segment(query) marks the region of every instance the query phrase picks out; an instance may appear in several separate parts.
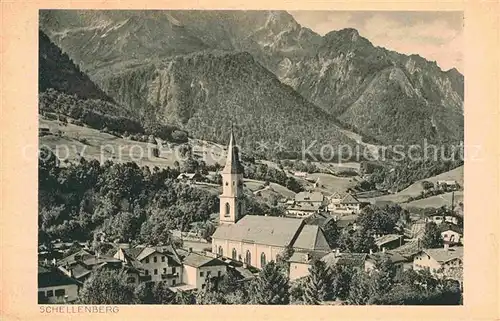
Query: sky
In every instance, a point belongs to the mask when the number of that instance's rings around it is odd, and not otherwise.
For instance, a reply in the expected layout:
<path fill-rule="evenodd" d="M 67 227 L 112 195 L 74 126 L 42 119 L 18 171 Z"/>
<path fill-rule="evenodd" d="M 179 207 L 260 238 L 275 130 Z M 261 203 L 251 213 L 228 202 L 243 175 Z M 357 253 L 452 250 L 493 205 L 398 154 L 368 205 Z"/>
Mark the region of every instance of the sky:
<path fill-rule="evenodd" d="M 339 30 L 345 28 L 356 28 L 361 35 L 369 40 L 375 45 L 406 54 L 418 54 L 428 60 L 436 62 L 445 71 L 454 67 L 463 74 L 463 48 L 464 44 L 463 17 L 463 12 L 453 11 L 430 12 L 390 11 L 290 11 L 298 23 L 309 28 L 319 34 L 323 35 L 333 30 Z"/>

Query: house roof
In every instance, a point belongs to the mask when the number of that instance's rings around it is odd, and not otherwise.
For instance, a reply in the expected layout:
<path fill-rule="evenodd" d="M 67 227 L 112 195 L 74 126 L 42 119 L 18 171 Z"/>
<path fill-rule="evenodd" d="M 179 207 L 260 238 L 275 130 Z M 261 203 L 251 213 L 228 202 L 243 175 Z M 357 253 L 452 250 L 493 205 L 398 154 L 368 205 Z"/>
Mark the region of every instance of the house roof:
<path fill-rule="evenodd" d="M 182 173 L 178 175 L 177 179 L 187 178 L 192 179 L 196 176 L 196 173 Z"/>
<path fill-rule="evenodd" d="M 58 262 L 59 266 L 67 263 L 70 264 L 75 262 L 78 260 L 75 258 L 79 257 L 79 261 L 83 261 L 87 259 L 95 256 L 94 252 L 93 252 L 89 250 L 82 249 L 77 252 L 63 258 Z"/>
<path fill-rule="evenodd" d="M 339 200 L 343 198 L 343 194 L 342 194 L 338 192 L 334 192 L 329 198 L 332 200 L 333 199 L 339 199 Z"/>
<path fill-rule="evenodd" d="M 77 263 L 68 268 L 69 271 L 70 269 L 73 274 L 73 277 L 77 279 L 84 277 L 90 273 L 91 273 L 92 269 L 84 264 L 80 263 Z"/>
<path fill-rule="evenodd" d="M 354 196 L 350 194 L 346 194 L 342 199 L 340 202 L 342 204 L 359 204 L 360 202 Z"/>
<path fill-rule="evenodd" d="M 329 266 L 332 267 L 338 264 L 340 265 L 356 267 L 360 267 L 364 266 L 364 263 L 367 257 L 367 253 L 340 253 L 330 252 L 321 259 Z"/>
<path fill-rule="evenodd" d="M 287 209 L 289 210 L 308 211 L 318 211 L 321 207 L 321 205 L 313 203 L 308 203 L 305 202 L 297 204 Z"/>
<path fill-rule="evenodd" d="M 344 215 L 346 216 L 341 216 L 336 222 L 338 227 L 343 228 L 348 226 L 356 222 L 358 215 Z"/>
<path fill-rule="evenodd" d="M 81 283 L 74 279 L 66 275 L 58 269 L 54 267 L 48 267 L 38 266 L 38 288 L 42 288 L 55 286 L 70 285 L 74 284 L 77 285 L 81 285 Z"/>
<path fill-rule="evenodd" d="M 324 200 L 324 196 L 322 193 L 318 192 L 300 192 L 295 195 L 295 201 L 298 202 L 321 202 Z"/>
<path fill-rule="evenodd" d="M 334 218 L 330 215 L 322 213 L 315 213 L 310 216 L 306 218 L 304 218 L 305 223 L 311 225 L 317 225 L 321 227 L 325 226 L 327 223 L 333 219 Z"/>
<path fill-rule="evenodd" d="M 428 249 L 424 249 L 423 252 L 424 252 L 435 260 L 440 263 L 444 263 L 451 260 L 458 258 L 463 258 L 463 247 L 451 247 L 447 249 L 443 248 Z"/>
<path fill-rule="evenodd" d="M 304 225 L 293 245 L 293 249 L 313 250 L 330 251 L 331 249 L 325 237 L 323 232 L 319 226 L 315 225 Z"/>
<path fill-rule="evenodd" d="M 215 266 L 226 265 L 226 263 L 219 259 L 207 256 L 197 253 L 191 252 L 184 258 L 183 263 L 186 265 L 198 268 L 198 267 L 211 266 Z"/>
<path fill-rule="evenodd" d="M 375 239 L 375 244 L 379 247 L 390 242 L 401 239 L 404 236 L 397 234 L 387 234 L 389 235 L 384 235 Z"/>
<path fill-rule="evenodd" d="M 386 251 L 388 252 L 378 252 L 371 254 L 368 255 L 367 260 L 373 262 L 378 262 L 385 258 L 389 259 L 390 262 L 394 264 L 395 263 L 399 263 L 407 261 L 407 259 L 398 253 L 396 252 L 390 251 Z"/>
<path fill-rule="evenodd" d="M 123 249 L 124 253 L 125 253 L 129 256 L 134 259 L 136 259 L 139 255 L 145 248 L 146 247 L 133 247 L 135 248 L 131 248 Z"/>
<path fill-rule="evenodd" d="M 140 261 L 139 262 L 153 254 L 156 253 L 167 257 L 169 265 L 170 264 L 174 264 L 179 265 L 181 264 L 181 260 L 174 248 L 170 245 L 166 245 L 168 246 L 152 247 L 147 247 L 143 248 L 139 255 L 134 259 L 138 261 Z"/>
<path fill-rule="evenodd" d="M 284 247 L 291 244 L 302 226 L 304 225 L 304 221 L 300 219 L 278 217 L 266 216 L 246 215 L 234 224 L 226 224 L 220 225 L 212 236 L 213 239 L 222 239 L 236 241 L 240 241 L 248 243 L 256 243 Z"/>

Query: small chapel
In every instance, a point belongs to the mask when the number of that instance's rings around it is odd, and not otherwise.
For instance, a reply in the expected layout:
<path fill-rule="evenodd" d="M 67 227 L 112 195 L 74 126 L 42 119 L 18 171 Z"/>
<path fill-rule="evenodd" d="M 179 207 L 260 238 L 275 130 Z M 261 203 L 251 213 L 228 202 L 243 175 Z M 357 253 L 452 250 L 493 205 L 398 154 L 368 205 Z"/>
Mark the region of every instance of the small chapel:
<path fill-rule="evenodd" d="M 227 158 L 225 166 L 221 173 L 222 179 L 222 193 L 220 197 L 220 207 L 219 224 L 212 237 L 212 252 L 220 257 L 229 258 L 257 268 L 262 268 L 271 260 L 275 261 L 278 254 L 287 247 L 291 247 L 296 252 L 327 252 L 331 250 L 321 228 L 316 225 L 309 225 L 302 219 L 246 214 L 243 196 L 243 167 L 240 160 L 239 152 L 232 128 L 227 151 Z"/>

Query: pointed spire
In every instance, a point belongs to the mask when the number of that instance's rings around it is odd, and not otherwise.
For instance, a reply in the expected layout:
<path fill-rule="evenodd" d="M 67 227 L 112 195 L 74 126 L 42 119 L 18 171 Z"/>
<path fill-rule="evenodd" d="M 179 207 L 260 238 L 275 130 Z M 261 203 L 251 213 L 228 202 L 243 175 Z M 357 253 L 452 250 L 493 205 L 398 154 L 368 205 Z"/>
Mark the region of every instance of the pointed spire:
<path fill-rule="evenodd" d="M 242 173 L 242 167 L 240 162 L 238 149 L 236 145 L 236 141 L 234 137 L 233 125 L 231 123 L 231 127 L 230 138 L 227 150 L 227 157 L 226 164 L 222 172 L 223 173 L 227 173 L 238 174 Z"/>

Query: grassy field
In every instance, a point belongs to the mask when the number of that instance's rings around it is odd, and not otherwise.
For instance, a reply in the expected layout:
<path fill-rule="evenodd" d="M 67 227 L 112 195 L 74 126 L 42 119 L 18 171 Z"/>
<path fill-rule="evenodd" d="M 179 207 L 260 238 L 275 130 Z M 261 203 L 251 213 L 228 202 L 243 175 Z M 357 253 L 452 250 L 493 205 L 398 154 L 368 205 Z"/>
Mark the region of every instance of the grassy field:
<path fill-rule="evenodd" d="M 347 191 L 346 190 L 353 187 L 357 184 L 357 180 L 360 177 L 348 177 L 350 178 L 338 177 L 330 174 L 318 173 L 311 173 L 313 174 L 308 174 L 307 178 L 313 179 L 315 182 L 319 177 L 319 187 L 314 190 L 320 191 L 328 195 L 332 195 L 334 192 L 338 192 L 342 193 Z"/>
<path fill-rule="evenodd" d="M 255 193 L 255 192 L 259 191 L 259 195 L 256 196 L 266 201 L 269 201 L 273 199 L 279 199 L 284 198 L 293 199 L 295 196 L 295 192 L 292 191 L 281 185 L 274 183 L 270 183 L 269 187 L 265 187 L 264 181 L 245 179 L 244 184 L 246 188 Z"/>
<path fill-rule="evenodd" d="M 463 165 L 450 171 L 431 177 L 418 181 L 414 183 L 405 189 L 397 193 L 378 197 L 369 199 L 371 201 L 391 201 L 395 203 L 401 203 L 407 201 L 409 197 L 414 197 L 419 195 L 423 189 L 421 183 L 423 181 L 427 181 L 431 182 L 435 184 L 438 180 L 456 180 L 462 187 L 464 182 L 463 173 Z M 429 199 L 434 198 L 438 198 L 447 194 L 430 197 Z M 414 202 L 425 201 L 425 200 L 419 200 Z M 440 203 L 437 200 L 433 203 Z"/>
<path fill-rule="evenodd" d="M 89 159 L 96 159 L 102 162 L 109 159 L 115 162 L 124 162 L 135 161 L 140 166 L 147 166 L 152 167 L 156 166 L 160 168 L 173 167 L 175 162 L 182 163 L 182 157 L 178 151 L 178 145 L 168 144 L 162 144 L 160 151 L 159 158 L 152 155 L 147 143 L 135 141 L 119 137 L 90 128 L 71 124 L 63 125 L 57 121 L 49 120 L 40 118 L 40 127 L 48 128 L 52 134 L 40 137 L 40 145 L 45 145 L 56 151 L 59 158 L 68 159 L 69 161 L 77 159 L 82 154 Z M 223 147 L 217 144 L 196 139 L 190 139 L 189 143 L 192 147 L 194 156 L 203 160 L 209 165 L 219 162 L 221 164 L 225 164 L 225 151 Z M 59 135 L 52 135 L 59 132 Z"/>
<path fill-rule="evenodd" d="M 407 203 L 401 204 L 402 207 L 407 208 L 412 208 L 410 207 L 419 208 L 438 208 L 444 206 L 450 207 L 452 199 L 452 192 L 430 197 L 428 198 L 418 200 Z M 463 202 L 463 191 L 456 191 L 454 197 L 454 202 L 456 207 L 460 202 Z"/>

